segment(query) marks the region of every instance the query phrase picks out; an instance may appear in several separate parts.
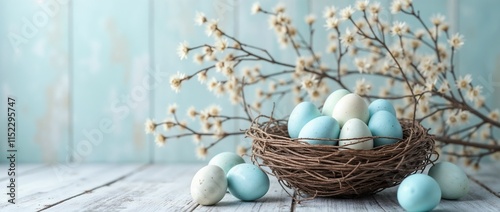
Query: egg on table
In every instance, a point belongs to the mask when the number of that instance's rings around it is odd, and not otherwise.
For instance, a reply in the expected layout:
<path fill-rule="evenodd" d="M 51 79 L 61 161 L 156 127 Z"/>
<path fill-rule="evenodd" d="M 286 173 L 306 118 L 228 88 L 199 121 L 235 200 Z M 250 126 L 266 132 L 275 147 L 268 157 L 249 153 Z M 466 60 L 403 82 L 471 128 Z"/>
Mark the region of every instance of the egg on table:
<path fill-rule="evenodd" d="M 306 123 L 315 118 L 320 116 L 322 114 L 321 113 L 318 109 L 313 103 L 309 102 L 302 102 L 295 106 L 295 107 L 290 114 L 287 127 L 288 127 L 288 131 L 290 138 L 297 138 L 302 128 Z"/>
<path fill-rule="evenodd" d="M 235 153 L 231 152 L 222 152 L 224 153 L 220 153 L 215 156 L 209 161 L 209 165 L 214 165 L 218 166 L 224 170 L 225 174 L 227 174 L 229 170 L 233 167 L 238 164 L 245 163 L 245 162 L 242 157 L 241 157 Z"/>
<path fill-rule="evenodd" d="M 429 169 L 428 175 L 436 180 L 439 185 L 442 194 L 442 198 L 447 199 L 458 199 L 466 195 L 469 189 L 469 181 L 467 176 L 463 170 L 455 164 L 448 162 L 441 162 L 437 163 Z"/>
<path fill-rule="evenodd" d="M 325 101 L 322 110 L 322 114 L 328 116 L 332 116 L 333 110 L 335 106 L 341 98 L 350 93 L 348 90 L 344 89 L 338 89 L 330 94 Z"/>
<path fill-rule="evenodd" d="M 235 197 L 241 200 L 246 201 L 253 201 L 262 197 L 268 192 L 270 185 L 269 178 L 266 173 L 261 170 L 258 166 L 251 164 L 245 163 L 243 164 L 239 164 L 235 166 L 228 172 L 227 176 L 227 180 L 230 193 Z"/>
<path fill-rule="evenodd" d="M 429 211 L 435 208 L 439 204 L 441 197 L 441 191 L 439 186 L 437 182 L 431 177 L 427 175 L 423 174 L 414 174 L 405 178 L 399 186 L 397 192 L 397 198 L 399 203 L 405 210 L 410 211 Z"/>
<path fill-rule="evenodd" d="M 369 121 L 368 126 L 373 136 L 393 137 L 397 139 L 387 138 L 374 138 L 374 147 L 376 147 L 389 144 L 396 143 L 398 140 L 403 138 L 403 131 L 401 125 L 397 119 L 393 114 L 389 112 L 384 110 L 380 110 L 375 113 L 371 117 Z"/>
<path fill-rule="evenodd" d="M 213 205 L 219 202 L 224 196 L 228 187 L 228 183 L 223 169 L 217 166 L 213 165 L 207 165 L 199 170 L 194 176 L 191 182 L 191 188 L 190 186 L 191 195 L 194 201 L 201 205 Z"/>
<path fill-rule="evenodd" d="M 365 150 L 373 148 L 373 139 L 361 139 L 363 137 L 371 137 L 372 135 L 368 127 L 361 119 L 354 118 L 347 121 L 342 128 L 340 132 L 339 139 L 343 139 L 360 138 L 360 139 L 344 140 L 339 140 L 338 145 L 341 146 L 345 146 L 350 149 L 363 149 Z"/>
<path fill-rule="evenodd" d="M 332 117 L 336 119 L 339 123 L 341 129 L 347 121 L 354 118 L 360 119 L 362 121 L 366 124 L 368 122 L 369 116 L 368 106 L 364 99 L 359 96 L 359 95 L 351 93 L 344 96 L 338 101 L 333 110 Z"/>
<path fill-rule="evenodd" d="M 322 116 L 315 118 L 308 122 L 301 130 L 298 137 L 301 138 L 317 138 L 334 139 L 338 138 L 340 132 L 340 128 L 338 123 L 335 119 L 330 116 Z M 337 143 L 336 141 L 316 140 L 313 139 L 303 140 L 303 141 L 314 145 L 336 145 Z"/>

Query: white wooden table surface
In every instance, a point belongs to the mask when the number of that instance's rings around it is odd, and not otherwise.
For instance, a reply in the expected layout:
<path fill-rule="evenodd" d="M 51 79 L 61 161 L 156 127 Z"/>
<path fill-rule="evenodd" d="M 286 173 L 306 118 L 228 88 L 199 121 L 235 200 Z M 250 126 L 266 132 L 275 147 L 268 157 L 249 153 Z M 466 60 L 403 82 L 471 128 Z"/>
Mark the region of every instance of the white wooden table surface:
<path fill-rule="evenodd" d="M 190 181 L 197 170 L 204 165 L 198 164 L 173 165 L 127 164 L 86 164 L 66 169 L 59 166 L 24 164 L 17 164 L 17 188 L 16 205 L 7 203 L 7 196 L 3 191 L 1 195 L 0 211 L 152 211 L 290 211 L 404 211 L 397 203 L 396 195 L 397 187 L 387 189 L 375 195 L 359 199 L 325 199 L 321 198 L 296 204 L 279 185 L 273 176 L 271 179 L 271 188 L 264 197 L 254 202 L 241 202 L 228 193 L 217 205 L 208 207 L 199 205 L 191 200 L 190 193 Z M 478 173 L 468 173 L 471 181 L 469 194 L 457 201 L 442 200 L 435 211 L 471 211 L 475 212 L 500 211 L 500 163 L 483 167 Z M 0 176 L 0 184 L 4 192 L 8 181 L 7 172 Z M 0 164 L 0 170 L 8 170 L 6 164 Z"/>

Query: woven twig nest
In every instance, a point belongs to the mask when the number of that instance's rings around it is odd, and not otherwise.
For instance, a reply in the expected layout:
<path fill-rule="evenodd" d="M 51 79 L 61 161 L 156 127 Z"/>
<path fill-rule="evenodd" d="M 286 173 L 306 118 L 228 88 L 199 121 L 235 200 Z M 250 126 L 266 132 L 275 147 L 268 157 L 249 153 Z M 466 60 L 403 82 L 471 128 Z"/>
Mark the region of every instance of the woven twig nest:
<path fill-rule="evenodd" d="M 272 173 L 278 180 L 281 185 L 294 190 L 293 198 L 297 199 L 325 197 L 354 198 L 373 194 L 381 191 L 386 188 L 397 185 L 407 176 L 414 173 L 423 171 L 427 165 L 436 161 L 438 156 L 434 146 L 435 142 L 432 135 L 428 134 L 428 130 L 418 123 L 412 124 L 412 120 L 400 120 L 403 130 L 403 139 L 396 143 L 379 147 L 369 150 L 353 150 L 331 145 L 311 145 L 296 139 L 289 138 L 286 121 L 280 121 L 261 115 L 255 119 L 251 127 L 247 130 L 246 135 L 253 139 L 252 152 L 252 161 L 262 167 L 269 167 Z M 261 119 L 267 119 L 264 123 Z"/>

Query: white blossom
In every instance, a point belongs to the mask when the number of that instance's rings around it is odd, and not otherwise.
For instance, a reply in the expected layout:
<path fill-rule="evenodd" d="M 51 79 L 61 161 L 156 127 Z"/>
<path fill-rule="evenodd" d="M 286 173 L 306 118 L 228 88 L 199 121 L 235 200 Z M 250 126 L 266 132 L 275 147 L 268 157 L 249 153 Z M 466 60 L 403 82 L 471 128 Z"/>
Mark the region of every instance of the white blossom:
<path fill-rule="evenodd" d="M 197 113 L 197 112 L 194 106 L 190 106 L 192 107 L 189 107 L 187 111 L 187 115 L 192 119 L 194 119 L 196 117 Z"/>
<path fill-rule="evenodd" d="M 469 120 L 469 112 L 467 111 L 462 111 L 458 114 L 459 120 L 462 123 L 467 123 Z"/>
<path fill-rule="evenodd" d="M 455 126 L 458 122 L 458 119 L 456 115 L 452 113 L 450 113 L 446 121 L 446 124 L 451 126 Z"/>
<path fill-rule="evenodd" d="M 218 21 L 219 20 L 214 19 L 210 20 L 206 26 L 206 30 L 205 31 L 208 37 L 209 36 L 210 36 L 215 33 L 218 29 Z"/>
<path fill-rule="evenodd" d="M 449 46 L 456 48 L 454 49 L 458 49 L 464 44 L 464 40 L 463 35 L 462 35 L 458 33 L 454 34 L 448 41 L 448 43 L 451 45 Z"/>
<path fill-rule="evenodd" d="M 375 2 L 371 4 L 370 8 L 370 12 L 374 15 L 379 14 L 379 13 L 381 10 L 380 2 Z"/>
<path fill-rule="evenodd" d="M 433 15 L 431 18 L 431 22 L 435 25 L 437 26 L 443 23 L 445 19 L 445 17 L 441 14 L 438 13 L 438 14 Z"/>
<path fill-rule="evenodd" d="M 156 125 L 151 119 L 147 119 L 145 123 L 145 131 L 147 134 L 151 134 L 154 133 L 156 126 Z"/>
<path fill-rule="evenodd" d="M 325 7 L 325 8 L 323 12 L 323 16 L 325 19 L 332 18 L 335 16 L 336 12 L 336 8 L 333 6 L 329 6 Z"/>
<path fill-rule="evenodd" d="M 368 73 L 370 68 L 371 68 L 371 65 L 366 58 L 361 58 L 363 59 L 357 58 L 355 58 L 355 64 L 357 68 L 360 73 L 364 73 L 364 72 Z"/>
<path fill-rule="evenodd" d="M 341 38 L 342 45 L 343 44 L 347 46 L 352 46 L 350 45 L 354 44 L 355 40 L 355 36 L 353 32 L 351 32 L 347 27 L 346 32 Z"/>
<path fill-rule="evenodd" d="M 251 14 L 256 14 L 261 11 L 262 11 L 262 9 L 259 2 L 255 2 L 252 6 L 251 10 Z"/>
<path fill-rule="evenodd" d="M 158 134 L 155 139 L 155 144 L 156 142 L 157 146 L 161 147 L 165 145 L 166 141 L 166 137 L 164 135 L 160 134 Z"/>
<path fill-rule="evenodd" d="M 315 75 L 311 75 L 311 76 L 304 79 L 301 84 L 302 84 L 302 88 L 306 89 L 307 90 L 312 90 L 317 87 L 318 81 L 319 80 L 317 80 Z"/>
<path fill-rule="evenodd" d="M 314 14 L 310 14 L 305 17 L 305 21 L 308 25 L 312 25 L 316 20 L 316 16 Z"/>
<path fill-rule="evenodd" d="M 186 77 L 185 74 L 178 72 L 175 75 L 171 76 L 170 81 L 170 85 L 172 89 L 176 92 L 179 92 L 181 87 L 182 82 L 185 78 Z"/>
<path fill-rule="evenodd" d="M 460 89 L 466 89 L 468 87 L 472 80 L 472 78 L 470 74 L 468 74 L 464 76 L 460 76 L 456 82 L 457 87 Z"/>
<path fill-rule="evenodd" d="M 187 55 L 189 51 L 188 43 L 185 41 L 181 43 L 180 43 L 177 49 L 177 53 L 181 60 L 186 59 L 187 57 Z"/>
<path fill-rule="evenodd" d="M 491 120 L 495 121 L 499 121 L 499 113 L 500 113 L 498 109 L 494 109 L 496 110 L 491 111 L 488 116 Z"/>
<path fill-rule="evenodd" d="M 467 93 L 467 97 L 469 100 L 470 101 L 474 102 L 480 95 L 483 87 L 479 85 L 474 86 L 476 87 L 471 87 Z"/>
<path fill-rule="evenodd" d="M 356 94 L 361 95 L 365 95 L 369 94 L 370 91 L 372 86 L 364 79 L 366 78 L 361 78 L 356 81 L 355 92 Z"/>
<path fill-rule="evenodd" d="M 339 20 L 335 17 L 330 18 L 326 19 L 326 24 L 323 26 L 328 30 L 337 28 L 339 24 Z"/>
<path fill-rule="evenodd" d="M 391 13 L 394 14 L 399 13 L 402 9 L 402 5 L 403 7 L 401 0 L 393 0 L 391 6 Z"/>
<path fill-rule="evenodd" d="M 406 32 L 407 32 L 408 28 L 405 22 L 401 22 L 396 21 L 393 25 L 391 31 L 392 35 L 396 35 L 401 36 Z"/>
<path fill-rule="evenodd" d="M 195 23 L 199 24 L 197 25 L 202 25 L 207 22 L 207 19 L 204 13 L 200 12 L 196 12 Z"/>
<path fill-rule="evenodd" d="M 167 113 L 170 114 L 175 114 L 177 110 L 177 105 L 178 104 L 174 103 L 170 105 L 169 105 L 167 109 Z"/>
<path fill-rule="evenodd" d="M 216 45 L 214 45 L 219 52 L 223 52 L 227 47 L 228 46 L 228 42 L 227 39 L 223 38 L 225 39 L 218 39 L 215 44 Z"/>
<path fill-rule="evenodd" d="M 369 2 L 368 0 L 358 0 L 356 3 L 356 8 L 361 11 L 365 11 L 367 9 Z"/>
<path fill-rule="evenodd" d="M 353 6 L 349 6 L 341 10 L 340 15 L 342 19 L 342 20 L 346 20 L 350 19 L 355 11 L 352 7 Z"/>

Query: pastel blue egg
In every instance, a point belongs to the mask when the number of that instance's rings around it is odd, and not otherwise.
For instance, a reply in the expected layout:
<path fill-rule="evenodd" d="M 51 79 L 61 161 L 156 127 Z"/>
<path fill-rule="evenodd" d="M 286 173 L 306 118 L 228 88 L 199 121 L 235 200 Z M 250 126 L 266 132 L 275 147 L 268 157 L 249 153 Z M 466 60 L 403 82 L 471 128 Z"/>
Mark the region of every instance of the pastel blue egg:
<path fill-rule="evenodd" d="M 403 131 L 401 125 L 395 116 L 391 113 L 385 110 L 381 110 L 372 115 L 368 123 L 368 127 L 370 130 L 373 136 L 377 136 L 392 137 L 399 139 L 383 138 L 374 138 L 374 147 L 395 143 L 400 139 L 403 138 Z"/>
<path fill-rule="evenodd" d="M 288 131 L 290 138 L 298 138 L 300 131 L 305 124 L 311 120 L 315 118 L 320 116 L 321 114 L 317 107 L 312 103 L 310 102 L 303 102 L 295 106 L 295 107 L 292 111 L 289 118 L 288 123 Z"/>
<path fill-rule="evenodd" d="M 344 96 L 350 93 L 348 90 L 344 89 L 338 89 L 330 94 L 325 101 L 321 111 L 323 115 L 330 116 L 332 116 L 333 112 L 333 110 L 338 101 Z"/>
<path fill-rule="evenodd" d="M 368 106 L 368 108 L 370 117 L 374 114 L 379 111 L 385 111 L 389 112 L 394 116 L 396 117 L 396 112 L 392 104 L 388 101 L 384 99 L 378 99 L 374 101 Z"/>
<path fill-rule="evenodd" d="M 268 192 L 270 186 L 270 182 L 267 174 L 262 171 L 259 167 L 252 164 L 245 163 L 243 164 L 239 164 L 235 166 L 229 171 L 227 175 L 228 185 L 229 190 L 232 195 L 237 198 L 244 201 L 253 201 L 262 197 Z"/>
<path fill-rule="evenodd" d="M 467 176 L 463 170 L 455 164 L 448 162 L 441 162 L 437 163 L 429 169 L 428 175 L 435 179 L 439 185 L 442 193 L 442 198 L 447 199 L 458 199 L 466 195 L 469 189 L 469 181 Z"/>
<path fill-rule="evenodd" d="M 413 174 L 404 179 L 400 185 L 397 191 L 397 198 L 399 203 L 405 210 L 410 211 L 429 211 L 435 208 L 439 204 L 441 197 L 441 191 L 438 183 L 431 177 L 427 175 L 423 174 Z"/>
<path fill-rule="evenodd" d="M 322 116 L 315 118 L 308 122 L 301 130 L 298 137 L 301 138 L 316 138 L 337 139 L 340 132 L 340 127 L 337 121 L 333 117 L 329 116 Z M 309 144 L 318 145 L 335 145 L 339 142 L 321 140 L 303 140 Z"/>
<path fill-rule="evenodd" d="M 241 157 L 235 153 L 231 152 L 222 152 L 224 153 L 220 153 L 215 156 L 209 161 L 209 165 L 215 165 L 223 169 L 224 172 L 227 176 L 227 174 L 231 168 L 238 164 L 245 163 L 245 162 L 242 157 Z"/>

